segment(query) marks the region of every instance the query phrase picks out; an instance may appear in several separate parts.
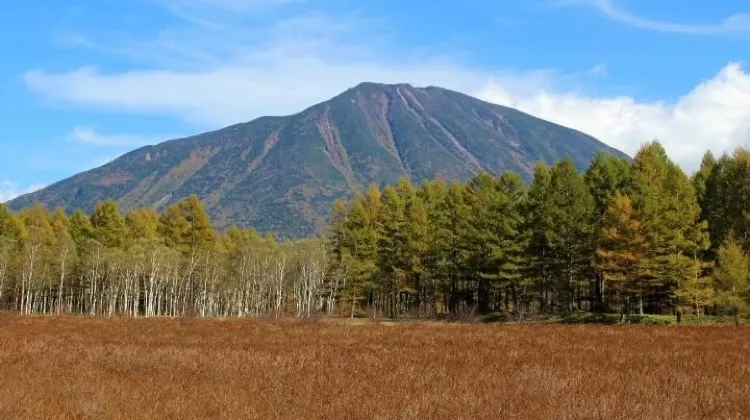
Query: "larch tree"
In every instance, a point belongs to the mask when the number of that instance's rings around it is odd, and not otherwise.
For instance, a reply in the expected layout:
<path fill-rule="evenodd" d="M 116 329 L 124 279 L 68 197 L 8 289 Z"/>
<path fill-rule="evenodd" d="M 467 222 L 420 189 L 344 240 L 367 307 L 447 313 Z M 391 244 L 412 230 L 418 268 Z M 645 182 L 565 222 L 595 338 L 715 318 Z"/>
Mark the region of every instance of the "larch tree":
<path fill-rule="evenodd" d="M 7 285 L 13 260 L 25 235 L 25 225 L 3 205 L 0 203 L 0 305 L 5 304 L 5 289 Z"/>
<path fill-rule="evenodd" d="M 555 222 L 553 214 L 553 206 L 551 190 L 551 175 L 549 167 L 545 163 L 541 163 L 536 166 L 523 211 L 526 216 L 523 228 L 528 235 L 527 252 L 527 271 L 533 282 L 539 296 L 541 312 L 546 313 L 552 311 L 554 293 L 553 282 L 553 273 L 554 257 L 551 242 L 551 232 Z"/>
<path fill-rule="evenodd" d="M 646 257 L 647 244 L 645 227 L 637 218 L 632 202 L 628 196 L 618 193 L 610 200 L 598 233 L 594 264 L 595 269 L 600 273 L 602 281 L 601 289 L 603 295 L 606 287 L 614 290 L 616 300 L 620 305 L 620 311 L 621 317 L 630 312 L 630 299 L 632 292 L 639 292 L 643 266 L 643 262 Z"/>
<path fill-rule="evenodd" d="M 550 172 L 550 196 L 551 204 L 549 208 L 551 225 L 547 236 L 555 261 L 554 271 L 560 284 L 566 306 L 570 310 L 576 308 L 581 309 L 581 292 L 579 288 L 579 283 L 587 278 L 587 271 L 590 267 L 593 244 L 594 222 L 593 218 L 594 210 L 594 201 L 583 179 L 570 159 L 564 159 L 555 163 Z"/>
<path fill-rule="evenodd" d="M 742 242 L 730 236 L 718 251 L 717 267 L 713 274 L 713 283 L 716 296 L 716 303 L 729 310 L 730 314 L 735 316 L 738 324 L 740 314 L 748 312 L 750 308 L 750 261 L 747 255 L 743 250 Z"/>

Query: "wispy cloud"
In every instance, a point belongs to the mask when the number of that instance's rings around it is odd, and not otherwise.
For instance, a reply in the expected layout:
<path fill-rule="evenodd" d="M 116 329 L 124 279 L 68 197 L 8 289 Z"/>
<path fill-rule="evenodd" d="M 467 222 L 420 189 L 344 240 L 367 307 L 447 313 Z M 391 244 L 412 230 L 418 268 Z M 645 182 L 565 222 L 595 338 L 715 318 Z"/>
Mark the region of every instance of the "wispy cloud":
<path fill-rule="evenodd" d="M 83 144 L 110 147 L 136 147 L 154 144 L 170 139 L 182 137 L 182 136 L 153 135 L 145 136 L 126 134 L 104 134 L 91 127 L 85 126 L 75 126 L 66 137 L 71 141 Z"/>
<path fill-rule="evenodd" d="M 388 32 L 376 23 L 353 16 L 309 14 L 289 16 L 272 25 L 259 27 L 236 25 L 229 20 L 219 22 L 231 28 L 203 29 L 199 24 L 186 22 L 185 26 L 155 35 L 149 39 L 118 45 L 118 50 L 163 57 L 172 51 L 176 63 L 183 63 L 192 56 L 194 65 L 171 65 L 153 60 L 146 69 L 126 71 L 104 71 L 91 67 L 83 67 L 67 72 L 51 72 L 40 69 L 28 71 L 25 76 L 28 87 L 48 99 L 102 110 L 172 116 L 210 129 L 263 116 L 289 114 L 326 99 L 362 81 L 407 82 L 420 86 L 438 85 L 478 96 L 489 101 L 514 107 L 549 120 L 587 132 L 631 154 L 645 141 L 658 137 L 673 157 L 688 170 L 695 169 L 706 147 L 720 153 L 744 144 L 750 137 L 750 76 L 740 64 L 731 63 L 672 102 L 643 101 L 633 97 L 590 95 L 576 81 L 606 77 L 606 67 L 599 65 L 569 75 L 547 70 L 517 72 L 513 71 L 478 69 L 447 57 L 432 55 L 395 55 L 387 42 Z M 606 0 L 586 0 L 609 14 L 622 17 L 622 11 Z M 88 137 L 117 142 L 134 136 L 92 134 Z"/>
<path fill-rule="evenodd" d="M 45 187 L 47 185 L 41 184 L 35 184 L 25 187 L 20 186 L 17 182 L 5 180 L 0 181 L 0 203 L 4 203 L 17 197 L 21 195 L 33 192 Z"/>
<path fill-rule="evenodd" d="M 177 17 L 204 29 L 226 29 L 231 26 L 224 20 L 236 21 L 253 14 L 272 11 L 287 5 L 298 3 L 303 3 L 307 0 L 151 0 L 164 7 L 171 13 Z"/>
<path fill-rule="evenodd" d="M 278 6 L 293 3 L 301 3 L 306 0 L 153 0 L 156 2 L 168 7 L 195 8 L 202 8 L 210 10 L 224 10 L 234 12 L 245 12 L 255 10 L 259 7 L 263 7 Z"/>
<path fill-rule="evenodd" d="M 750 14 L 740 13 L 732 15 L 717 23 L 711 24 L 699 24 L 672 22 L 648 18 L 632 13 L 618 5 L 617 0 L 563 0 L 562 4 L 567 5 L 593 7 L 609 18 L 622 23 L 635 27 L 654 31 L 689 34 L 706 35 L 739 34 L 750 35 Z"/>

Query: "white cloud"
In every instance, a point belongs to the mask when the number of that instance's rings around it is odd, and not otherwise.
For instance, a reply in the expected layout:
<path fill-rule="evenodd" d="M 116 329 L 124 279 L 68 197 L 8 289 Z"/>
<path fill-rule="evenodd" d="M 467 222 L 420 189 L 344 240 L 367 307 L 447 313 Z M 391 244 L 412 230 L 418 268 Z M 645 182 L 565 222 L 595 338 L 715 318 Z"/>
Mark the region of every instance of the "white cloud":
<path fill-rule="evenodd" d="M 272 10 L 285 5 L 305 2 L 305 0 L 151 0 L 162 5 L 174 15 L 190 23 L 206 29 L 224 29 L 229 26 L 222 21 L 227 18 L 235 19 L 258 12 Z"/>
<path fill-rule="evenodd" d="M 642 102 L 628 96 L 616 97 L 597 97 L 576 93 L 566 93 L 558 94 L 543 90 L 530 95 L 516 96 L 508 93 L 501 84 L 488 83 L 477 95 L 487 100 L 516 108 L 535 115 L 588 133 L 615 147 L 632 154 L 643 142 L 658 138 L 667 150 L 671 158 L 688 170 L 694 170 L 699 164 L 702 154 L 709 149 L 721 153 L 747 144 L 750 139 L 750 76 L 738 63 L 729 63 L 714 77 L 701 83 L 675 102 Z"/>
<path fill-rule="evenodd" d="M 27 187 L 21 187 L 18 183 L 11 181 L 5 180 L 0 182 L 0 203 L 6 202 L 21 195 L 33 192 L 45 187 L 45 184 L 33 184 Z"/>
<path fill-rule="evenodd" d="M 150 71 L 106 75 L 93 69 L 83 69 L 70 73 L 53 74 L 37 71 L 27 74 L 28 85 L 42 93 L 62 101 L 117 110 L 170 115 L 216 127 L 247 120 L 266 114 L 289 114 L 334 95 L 361 81 L 411 82 L 417 85 L 437 85 L 462 91 L 492 102 L 513 107 L 545 119 L 586 132 L 619 149 L 632 154 L 643 142 L 657 138 L 664 144 L 671 157 L 687 170 L 694 170 L 707 148 L 720 153 L 745 144 L 750 138 L 750 76 L 738 63 L 729 64 L 713 77 L 703 82 L 674 102 L 643 102 L 629 96 L 599 97 L 573 91 L 561 91 L 551 88 L 556 76 L 543 73 L 515 74 L 493 74 L 475 71 L 453 64 L 439 61 L 395 64 L 371 62 L 351 63 L 332 63 L 318 58 L 297 56 L 257 66 L 222 68 L 201 72 Z"/>
<path fill-rule="evenodd" d="M 435 85 L 464 92 L 498 104 L 507 105 L 590 134 L 630 154 L 646 141 L 657 138 L 665 145 L 669 154 L 687 170 L 694 170 L 706 148 L 720 153 L 745 144 L 750 136 L 750 75 L 738 63 L 731 63 L 674 101 L 643 101 L 630 96 L 605 96 L 590 94 L 576 86 L 579 80 L 606 77 L 606 65 L 599 64 L 589 70 L 567 75 L 545 70 L 517 72 L 476 69 L 447 58 L 429 55 L 405 57 L 388 54 L 390 50 L 378 44 L 377 36 L 362 37 L 362 32 L 377 34 L 375 30 L 360 31 L 359 27 L 373 23 L 354 17 L 338 17 L 320 14 L 305 14 L 286 18 L 269 27 L 259 28 L 233 25 L 207 29 L 196 22 L 144 41 L 95 48 L 126 56 L 163 57 L 172 53 L 176 62 L 189 61 L 195 65 L 170 66 L 158 60 L 145 69 L 106 73 L 94 67 L 84 67 L 68 72 L 55 73 L 42 70 L 31 70 L 25 74 L 26 85 L 48 99 L 116 112 L 165 115 L 200 124 L 201 128 L 216 128 L 266 115 L 283 115 L 297 112 L 364 81 L 392 83 L 408 82 L 418 86 Z M 117 143 L 139 140 L 137 136 L 100 134 L 80 126 L 73 136 L 90 142 Z M 590 4 L 622 12 L 609 0 L 585 0 Z M 744 20 L 736 18 L 730 26 L 741 28 Z"/>
<path fill-rule="evenodd" d="M 99 146 L 116 147 L 137 147 L 147 145 L 156 144 L 163 141 L 175 138 L 184 137 L 182 136 L 144 136 L 128 134 L 103 134 L 91 127 L 85 126 L 75 126 L 67 136 L 69 140 L 79 143 Z"/>
<path fill-rule="evenodd" d="M 735 34 L 750 34 L 750 14 L 741 13 L 732 15 L 715 24 L 702 24 L 680 23 L 652 19 L 636 15 L 618 6 L 615 0 L 564 0 L 563 4 L 588 6 L 589 7 L 594 7 L 609 18 L 634 27 L 656 31 L 678 33 L 706 35 Z"/>

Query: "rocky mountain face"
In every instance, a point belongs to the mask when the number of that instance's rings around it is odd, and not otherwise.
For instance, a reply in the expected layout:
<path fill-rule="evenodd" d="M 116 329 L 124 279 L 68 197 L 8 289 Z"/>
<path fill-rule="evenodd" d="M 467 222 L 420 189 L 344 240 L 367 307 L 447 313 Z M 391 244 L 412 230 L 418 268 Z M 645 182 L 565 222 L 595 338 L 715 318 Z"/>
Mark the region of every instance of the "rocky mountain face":
<path fill-rule="evenodd" d="M 406 175 L 415 182 L 428 178 L 463 180 L 482 170 L 497 174 L 507 170 L 516 171 L 528 179 L 536 162 L 551 162 L 568 155 L 580 169 L 585 168 L 597 152 L 623 154 L 586 134 L 529 115 L 510 108 L 494 105 L 460 93 L 436 87 L 418 88 L 406 84 L 390 85 L 363 83 L 327 101 L 290 116 L 261 118 L 208 133 L 139 148 L 103 166 L 76 175 L 36 192 L 22 196 L 10 202 L 11 208 L 17 209 L 39 201 L 52 208 L 62 204 L 69 212 L 78 207 L 90 212 L 96 201 L 114 198 L 122 210 L 145 206 L 154 206 L 161 209 L 191 194 L 197 194 L 204 202 L 215 223 L 220 227 L 231 225 L 253 226 L 262 232 L 273 232 L 282 237 L 299 237 L 322 232 L 333 199 L 350 197 L 353 191 L 365 189 L 370 183 L 389 184 Z"/>

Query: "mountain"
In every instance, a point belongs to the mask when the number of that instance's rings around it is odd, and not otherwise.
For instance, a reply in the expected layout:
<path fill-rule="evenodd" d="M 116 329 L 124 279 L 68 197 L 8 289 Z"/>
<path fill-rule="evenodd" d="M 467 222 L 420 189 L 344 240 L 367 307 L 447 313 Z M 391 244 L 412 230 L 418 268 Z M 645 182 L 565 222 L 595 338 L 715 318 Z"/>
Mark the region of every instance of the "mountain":
<path fill-rule="evenodd" d="M 261 118 L 208 133 L 139 148 L 103 166 L 76 175 L 36 192 L 19 197 L 8 204 L 16 210 L 38 200 L 51 208 L 61 205 L 70 211 L 80 207 L 89 212 L 97 201 L 114 198 L 122 210 L 144 206 L 155 206 L 160 209 L 191 194 L 199 195 L 218 227 L 234 224 L 256 227 L 260 232 L 274 232 L 283 237 L 295 237 L 313 234 L 322 230 L 333 199 L 351 196 L 352 191 L 365 189 L 370 183 L 388 184 L 405 175 L 416 181 L 428 178 L 465 179 L 482 170 L 497 174 L 506 170 L 517 171 L 528 179 L 537 161 L 551 162 L 569 155 L 580 169 L 585 168 L 597 152 L 623 154 L 586 134 L 505 107 L 491 104 L 463 94 L 437 87 L 417 88 L 407 84 L 390 85 L 363 83 L 327 101 L 290 116 Z"/>

